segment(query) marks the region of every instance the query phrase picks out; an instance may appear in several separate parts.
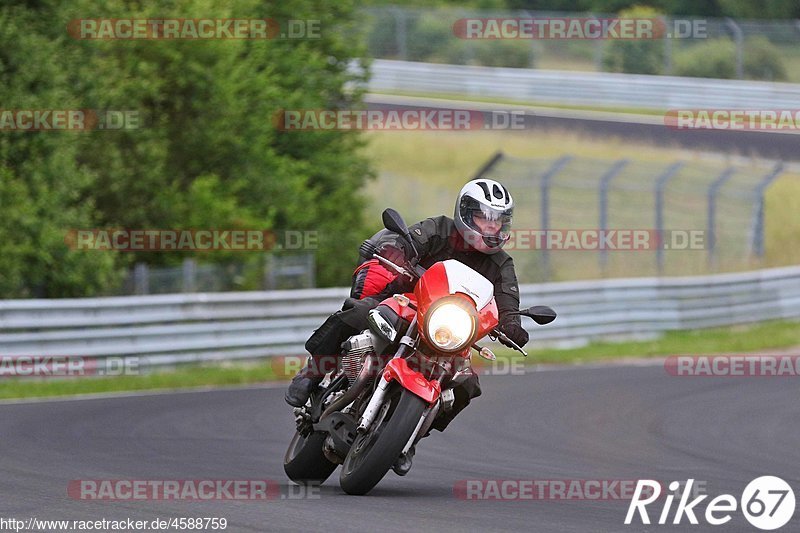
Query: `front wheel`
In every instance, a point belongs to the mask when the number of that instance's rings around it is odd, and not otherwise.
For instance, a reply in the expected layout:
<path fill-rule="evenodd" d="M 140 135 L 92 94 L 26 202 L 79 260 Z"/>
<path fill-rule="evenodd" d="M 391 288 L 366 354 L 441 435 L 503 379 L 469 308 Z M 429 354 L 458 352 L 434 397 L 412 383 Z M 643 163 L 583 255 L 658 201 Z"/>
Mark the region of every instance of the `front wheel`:
<path fill-rule="evenodd" d="M 340 479 L 341 488 L 350 495 L 363 495 L 370 491 L 384 476 L 395 462 L 417 426 L 427 406 L 425 401 L 407 390 L 397 387 L 393 394 L 388 394 L 379 414 L 369 431 L 358 436 L 354 442 L 343 464 Z"/>
<path fill-rule="evenodd" d="M 323 446 L 327 433 L 321 432 L 315 432 L 304 438 L 299 432 L 296 432 L 287 450 L 284 460 L 284 469 L 289 479 L 300 484 L 320 484 L 326 480 L 336 468 L 337 464 L 333 463 L 326 458 L 323 452 Z"/>

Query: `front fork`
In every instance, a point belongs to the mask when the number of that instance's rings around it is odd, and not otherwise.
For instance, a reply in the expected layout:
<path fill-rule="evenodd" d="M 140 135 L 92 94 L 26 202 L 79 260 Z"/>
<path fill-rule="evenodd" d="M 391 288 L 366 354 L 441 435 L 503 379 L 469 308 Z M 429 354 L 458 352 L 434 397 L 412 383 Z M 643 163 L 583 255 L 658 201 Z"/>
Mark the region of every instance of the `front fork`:
<path fill-rule="evenodd" d="M 434 381 L 428 381 L 420 372 L 410 369 L 404 356 L 416 349 L 416 316 L 409 327 L 405 336 L 401 339 L 399 348 L 396 355 L 386 366 L 377 385 L 376 389 L 361 416 L 356 430 L 360 433 L 365 432 L 372 426 L 383 404 L 388 389 L 392 381 L 396 381 L 403 387 L 427 402 L 428 406 L 422 414 L 413 432 L 402 451 L 404 455 L 418 439 L 418 435 L 424 435 L 430 427 L 439 411 L 443 400 L 441 389 L 441 384 L 445 377 L 444 373 Z M 445 395 L 453 393 L 450 391 L 445 391 Z"/>
<path fill-rule="evenodd" d="M 367 431 L 374 421 L 376 416 L 379 412 L 389 387 L 394 378 L 387 379 L 386 374 L 382 375 L 375 392 L 370 400 L 359 421 L 357 429 L 359 433 Z M 433 400 L 423 412 L 417 424 L 408 441 L 403 448 L 401 453 L 405 454 L 418 439 L 418 435 L 424 435 L 430 427 L 439 411 L 442 401 L 442 397 L 437 394 Z M 440 386 L 443 376 L 434 383 Z M 431 387 L 438 391 L 439 387 Z"/>
<path fill-rule="evenodd" d="M 381 374 L 381 376 L 375 391 L 372 396 L 359 421 L 357 428 L 358 433 L 364 432 L 371 426 L 384 400 L 390 381 L 387 377 L 385 369 Z M 395 356 L 386 366 L 393 364 L 395 360 L 403 358 L 405 354 L 415 349 L 416 345 L 416 335 L 417 317 L 415 315 L 404 336 L 400 340 L 400 345 Z"/>

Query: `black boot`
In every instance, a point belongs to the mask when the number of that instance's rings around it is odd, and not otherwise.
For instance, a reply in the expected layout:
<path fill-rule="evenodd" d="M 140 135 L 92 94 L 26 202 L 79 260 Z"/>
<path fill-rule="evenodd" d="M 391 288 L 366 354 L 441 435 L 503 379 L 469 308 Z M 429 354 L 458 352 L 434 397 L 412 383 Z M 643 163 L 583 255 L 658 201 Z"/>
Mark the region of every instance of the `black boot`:
<path fill-rule="evenodd" d="M 301 373 L 293 378 L 285 395 L 285 401 L 290 405 L 294 407 L 301 407 L 306 404 L 311 394 L 317 387 L 323 379 L 323 377 L 308 377 Z"/>

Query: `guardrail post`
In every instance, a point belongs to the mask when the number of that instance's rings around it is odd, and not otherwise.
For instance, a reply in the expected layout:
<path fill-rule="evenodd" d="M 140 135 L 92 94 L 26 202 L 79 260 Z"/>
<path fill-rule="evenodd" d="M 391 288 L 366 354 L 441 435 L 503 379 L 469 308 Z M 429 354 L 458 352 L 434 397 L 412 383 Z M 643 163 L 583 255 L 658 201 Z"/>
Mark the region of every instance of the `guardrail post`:
<path fill-rule="evenodd" d="M 734 167 L 729 167 L 713 181 L 708 190 L 707 195 L 707 225 L 706 234 L 707 256 L 709 269 L 716 269 L 716 236 L 715 232 L 716 224 L 716 202 L 718 193 L 722 186 L 735 174 L 736 170 Z"/>
<path fill-rule="evenodd" d="M 663 275 L 664 265 L 664 217 L 663 213 L 664 207 L 664 190 L 669 180 L 674 177 L 684 164 L 683 162 L 676 162 L 669 167 L 656 179 L 655 198 L 655 229 L 658 236 L 658 243 L 656 249 L 656 257 L 657 267 L 659 275 Z"/>
<path fill-rule="evenodd" d="M 766 175 L 756 187 L 753 194 L 755 205 L 753 214 L 752 231 L 752 253 L 761 259 L 764 254 L 764 198 L 766 190 L 772 183 L 776 179 L 780 176 L 784 169 L 783 162 L 778 162 L 769 174 Z"/>
<path fill-rule="evenodd" d="M 612 179 L 620 173 L 629 162 L 626 158 L 614 163 L 608 171 L 600 178 L 599 202 L 599 229 L 603 232 L 607 231 L 608 227 L 608 195 Z M 602 273 L 604 277 L 607 272 L 607 250 L 601 247 L 599 258 Z"/>
<path fill-rule="evenodd" d="M 573 156 L 569 155 L 560 158 L 542 175 L 540 184 L 541 192 L 541 230 L 545 231 L 549 230 L 550 223 L 549 218 L 549 192 L 552 179 L 556 174 L 560 172 L 567 163 L 573 159 Z M 544 276 L 544 280 L 549 281 L 551 278 L 549 252 L 547 245 L 547 239 L 545 236 L 544 245 L 541 251 L 542 265 L 541 269 Z"/>

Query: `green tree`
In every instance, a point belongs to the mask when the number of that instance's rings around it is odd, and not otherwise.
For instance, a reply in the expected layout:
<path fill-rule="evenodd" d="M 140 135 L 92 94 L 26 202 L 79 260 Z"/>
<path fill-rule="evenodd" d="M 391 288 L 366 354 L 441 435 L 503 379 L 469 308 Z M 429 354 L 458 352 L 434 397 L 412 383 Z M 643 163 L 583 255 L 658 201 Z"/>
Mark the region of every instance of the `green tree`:
<path fill-rule="evenodd" d="M 359 107 L 367 65 L 353 72 L 349 67 L 355 58 L 364 56 L 354 1 L 331 4 L 318 0 L 266 3 L 256 0 L 235 0 L 222 6 L 208 0 L 159 1 L 142 4 L 119 0 L 77 0 L 71 3 L 43 0 L 37 3 L 7 6 L 0 10 L 0 96 L 5 108 L 108 109 L 137 111 L 141 120 L 140 128 L 121 131 L 1 133 L 0 137 L 1 205 L 13 215 L 0 220 L 0 236 L 11 236 L 0 245 L 0 257 L 9 249 L 8 274 L 0 285 L 0 296 L 58 296 L 92 294 L 110 289 L 132 257 L 128 254 L 71 251 L 63 241 L 68 229 L 93 227 L 170 228 L 198 227 L 314 230 L 320 233 L 317 280 L 325 285 L 346 283 L 362 238 L 363 185 L 372 173 L 361 152 L 362 136 L 354 132 L 284 132 L 277 129 L 272 119 L 280 109 L 330 109 Z M 86 16 L 116 18 L 122 13 L 131 18 L 230 18 L 234 17 L 319 20 L 320 38 L 210 41 L 112 41 L 72 39 L 65 31 L 68 21 Z M 137 254 L 136 258 L 155 265 L 176 263 L 180 254 Z M 242 254 L 203 254 L 200 260 L 224 262 L 242 259 Z"/>
<path fill-rule="evenodd" d="M 112 254 L 87 253 L 70 249 L 65 242 L 69 229 L 93 226 L 97 219 L 96 207 L 91 196 L 94 173 L 79 162 L 79 154 L 91 140 L 82 132 L 5 131 L 0 131 L 0 233 L 0 296 L 11 297 L 92 295 L 101 292 L 121 276 Z M 71 50 L 65 48 L 66 36 L 53 37 L 49 27 L 53 23 L 38 12 L 14 5 L 8 5 L 0 9 L 0 98 L 5 110 L 62 109 L 80 109 L 83 103 L 72 91 L 69 69 L 77 64 L 77 58 Z"/>

